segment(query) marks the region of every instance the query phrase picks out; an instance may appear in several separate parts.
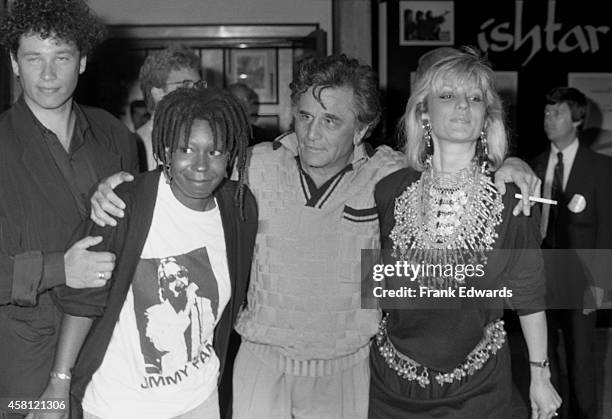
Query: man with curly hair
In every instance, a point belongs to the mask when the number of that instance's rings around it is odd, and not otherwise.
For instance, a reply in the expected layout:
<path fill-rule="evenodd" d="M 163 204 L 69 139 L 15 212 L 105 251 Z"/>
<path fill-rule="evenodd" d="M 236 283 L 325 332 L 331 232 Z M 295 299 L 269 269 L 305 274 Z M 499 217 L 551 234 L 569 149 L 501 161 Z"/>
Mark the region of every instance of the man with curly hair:
<path fill-rule="evenodd" d="M 53 300 L 54 289 L 62 285 L 78 288 L 101 287 L 110 279 L 114 266 L 114 254 L 88 250 L 101 241 L 101 237 L 85 237 L 66 250 L 75 229 L 87 214 L 89 193 L 99 180 L 118 170 L 134 170 L 138 168 L 135 137 L 120 122 L 105 111 L 75 104 L 73 98 L 79 75 L 85 71 L 87 55 L 103 37 L 104 27 L 91 12 L 83 0 L 17 0 L 0 23 L 0 43 L 9 50 L 13 70 L 19 81 L 22 93 L 16 103 L 0 117 L 0 398 L 39 397 L 49 377 L 69 384 L 68 374 L 55 374 L 51 370 L 62 315 Z"/>
<path fill-rule="evenodd" d="M 146 170 L 152 170 L 158 167 L 158 161 L 152 150 L 152 138 L 153 114 L 157 104 L 164 96 L 180 87 L 190 87 L 201 81 L 200 70 L 200 59 L 191 48 L 183 45 L 172 45 L 167 48 L 153 53 L 147 56 L 140 70 L 139 79 L 140 86 L 148 109 L 152 116 L 137 132 L 143 143 L 146 156 Z"/>

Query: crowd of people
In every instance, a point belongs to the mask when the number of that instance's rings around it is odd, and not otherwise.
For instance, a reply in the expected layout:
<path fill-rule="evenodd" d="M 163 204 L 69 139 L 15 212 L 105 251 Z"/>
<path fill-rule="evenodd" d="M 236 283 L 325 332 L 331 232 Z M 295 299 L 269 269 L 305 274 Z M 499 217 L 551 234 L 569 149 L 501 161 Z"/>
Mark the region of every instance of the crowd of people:
<path fill-rule="evenodd" d="M 254 124 L 258 101 L 246 84 L 223 89 L 205 86 L 198 57 L 186 46 L 174 46 L 148 55 L 139 74 L 148 119 L 134 134 L 106 111 L 77 104 L 72 97 L 90 52 L 102 38 L 103 26 L 83 0 L 16 0 L 0 25 L 0 42 L 7 48 L 23 93 L 0 120 L 0 418 L 103 418 L 506 418 L 511 414 L 512 381 L 508 339 L 502 318 L 505 304 L 518 313 L 530 371 L 529 399 L 532 418 L 596 418 L 593 343 L 595 310 L 601 306 L 605 289 L 562 253 L 570 249 L 611 249 L 612 160 L 584 148 L 578 141 L 587 101 L 577 89 L 559 87 L 548 94 L 543 125 L 552 147 L 532 165 L 507 154 L 507 129 L 491 66 L 475 49 L 437 49 L 422 56 L 401 123 L 399 151 L 383 146 L 374 149 L 365 141 L 382 117 L 382 99 L 374 69 L 344 55 L 306 58 L 297 65 L 290 87 L 294 129 L 271 141 L 262 141 Z M 480 265 L 488 290 L 511 289 L 509 297 L 483 302 L 453 295 L 471 281 L 435 274 L 422 275 L 404 290 L 427 293 L 427 298 L 403 299 L 398 306 L 383 300 L 365 309 L 363 249 L 381 250 L 380 263 L 436 264 L 441 261 Z M 558 328 L 565 334 L 569 383 L 563 383 L 556 349 Z M 387 272 L 382 282 L 387 291 L 397 291 L 398 278 Z M 544 196 L 543 215 L 532 202 Z M 234 347 L 233 332 L 239 333 L 239 347 Z"/>

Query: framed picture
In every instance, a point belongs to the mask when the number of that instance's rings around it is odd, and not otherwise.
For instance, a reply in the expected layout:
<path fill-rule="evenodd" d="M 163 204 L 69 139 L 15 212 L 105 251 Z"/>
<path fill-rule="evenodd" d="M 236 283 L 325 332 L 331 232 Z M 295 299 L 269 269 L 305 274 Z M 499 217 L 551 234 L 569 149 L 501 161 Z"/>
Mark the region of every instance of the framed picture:
<path fill-rule="evenodd" d="M 271 115 L 259 114 L 255 123 L 259 127 L 271 130 L 278 132 L 280 131 L 279 122 L 279 116 L 275 114 Z"/>
<path fill-rule="evenodd" d="M 400 46 L 422 45 L 454 45 L 454 1 L 434 1 L 399 1 L 399 42 Z"/>
<path fill-rule="evenodd" d="M 589 128 L 594 127 L 608 130 L 612 130 L 612 73 L 568 73 L 568 85 L 581 91 L 587 97 L 589 104 L 589 110 L 584 128 Z"/>
<path fill-rule="evenodd" d="M 591 149 L 602 154 L 612 157 L 612 73 L 568 73 L 568 85 L 579 90 L 586 96 L 588 104 L 587 118 L 584 124 L 580 137 L 581 142 L 591 147 Z"/>
<path fill-rule="evenodd" d="M 506 113 L 507 121 L 510 124 L 511 132 L 515 132 L 517 125 L 517 113 L 518 81 L 518 73 L 515 71 L 495 71 L 495 82 L 498 94 L 500 96 Z"/>
<path fill-rule="evenodd" d="M 232 49 L 228 50 L 228 67 L 227 81 L 226 85 L 237 82 L 245 83 L 257 93 L 260 104 L 273 104 L 278 103 L 278 62 L 276 49 L 246 49 Z"/>
<path fill-rule="evenodd" d="M 504 104 L 510 106 L 514 106 L 517 104 L 518 84 L 518 76 L 516 71 L 495 71 L 495 82 L 498 93 L 501 97 Z"/>

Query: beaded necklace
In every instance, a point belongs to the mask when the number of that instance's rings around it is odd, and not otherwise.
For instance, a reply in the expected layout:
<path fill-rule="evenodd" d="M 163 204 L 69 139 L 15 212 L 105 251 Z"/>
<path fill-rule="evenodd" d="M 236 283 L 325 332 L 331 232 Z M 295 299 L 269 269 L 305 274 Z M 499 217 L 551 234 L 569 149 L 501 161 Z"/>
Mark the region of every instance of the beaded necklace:
<path fill-rule="evenodd" d="M 501 198 L 487 174 L 481 172 L 475 163 L 455 173 L 434 172 L 431 166 L 424 171 L 420 179 L 408 187 L 395 201 L 394 215 L 396 224 L 390 234 L 393 245 L 393 256 L 413 264 L 439 265 L 443 267 L 464 264 L 486 264 L 486 251 L 491 250 L 497 236 L 494 228 L 500 224 L 503 205 Z M 465 279 L 460 280 L 452 276 L 445 276 L 438 270 L 433 269 L 431 274 L 422 275 L 417 279 L 420 285 L 436 289 L 454 288 L 465 283 Z"/>

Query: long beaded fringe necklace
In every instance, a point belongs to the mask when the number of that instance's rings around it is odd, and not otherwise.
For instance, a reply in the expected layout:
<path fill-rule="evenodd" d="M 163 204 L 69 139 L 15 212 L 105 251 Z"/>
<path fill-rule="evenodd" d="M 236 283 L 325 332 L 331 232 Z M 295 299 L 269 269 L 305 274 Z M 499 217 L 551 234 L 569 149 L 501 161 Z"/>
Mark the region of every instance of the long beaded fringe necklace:
<path fill-rule="evenodd" d="M 390 234 L 393 244 L 393 256 L 410 263 L 445 266 L 449 265 L 486 263 L 486 251 L 492 250 L 492 246 L 497 236 L 495 229 L 501 222 L 501 216 L 503 205 L 501 198 L 487 174 L 481 172 L 475 163 L 456 173 L 434 172 L 431 166 L 424 171 L 420 179 L 407 188 L 396 200 L 394 209 L 395 225 Z M 418 278 L 419 285 L 440 289 L 462 285 L 466 281 L 440 275 L 440 271 L 430 275 L 425 275 Z"/>

